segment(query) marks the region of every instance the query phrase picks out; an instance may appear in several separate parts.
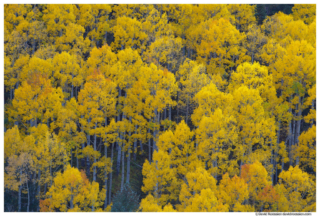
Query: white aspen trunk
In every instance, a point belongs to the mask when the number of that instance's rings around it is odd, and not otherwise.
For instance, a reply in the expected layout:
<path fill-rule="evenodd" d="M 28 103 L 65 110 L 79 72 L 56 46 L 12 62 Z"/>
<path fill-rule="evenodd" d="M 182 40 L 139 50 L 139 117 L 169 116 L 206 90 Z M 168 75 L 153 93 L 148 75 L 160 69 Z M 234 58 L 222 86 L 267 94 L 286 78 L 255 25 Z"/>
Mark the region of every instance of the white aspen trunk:
<path fill-rule="evenodd" d="M 289 157 L 290 165 L 292 165 L 291 151 L 292 145 L 292 119 L 289 123 L 289 129 L 288 140 L 289 144 L 288 142 L 289 148 Z M 290 105 L 289 112 L 290 113 L 292 113 L 292 109 Z M 290 97 L 290 101 L 292 101 L 292 94 Z"/>
<path fill-rule="evenodd" d="M 106 208 L 108 204 L 108 183 L 107 185 L 108 181 L 108 175 L 106 170 L 108 169 L 105 169 L 104 177 L 106 194 L 104 205 L 104 208 Z M 107 149 L 108 151 L 107 145 L 104 145 L 104 148 L 105 158 L 107 158 Z M 105 117 L 105 127 L 107 127 L 107 117 Z"/>
<path fill-rule="evenodd" d="M 126 183 L 129 183 L 130 177 L 130 165 L 131 161 L 130 163 L 131 157 L 131 143 L 129 142 L 128 150 L 127 165 L 127 174 Z M 129 138 L 128 142 L 130 140 L 131 136 L 131 130 L 130 128 L 129 134 Z M 132 123 L 132 118 L 130 115 L 129 120 L 129 122 Z"/>
<path fill-rule="evenodd" d="M 30 204 L 30 195 L 29 190 L 28 181 L 26 182 L 27 188 L 28 199 L 27 206 L 27 212 L 29 212 Z"/>
<path fill-rule="evenodd" d="M 299 97 L 299 105 L 298 118 L 296 130 L 296 135 L 295 133 L 296 137 L 295 142 L 297 149 L 299 146 L 299 140 L 301 125 L 301 119 L 302 111 L 303 101 L 304 97 Z M 299 156 L 297 156 L 296 159 L 296 166 L 299 165 Z"/>
<path fill-rule="evenodd" d="M 107 45 L 107 30 L 105 33 L 105 39 Z M 107 17 L 105 22 L 108 22 L 108 18 Z"/>
<path fill-rule="evenodd" d="M 117 158 L 116 171 L 116 175 L 118 176 L 120 171 L 121 155 L 121 149 L 119 141 L 117 141 L 117 152 L 118 150 Z M 121 93 L 121 89 L 119 86 L 119 92 L 118 94 L 120 99 Z M 117 122 L 121 121 L 120 120 L 120 114 L 119 112 Z M 118 136 L 121 138 L 119 129 L 118 132 Z M 120 102 L 119 103 L 120 105 Z"/>
<path fill-rule="evenodd" d="M 135 138 L 134 141 L 134 161 L 136 161 L 137 147 L 137 138 Z M 135 126 L 135 133 L 137 136 L 137 123 Z"/>
<path fill-rule="evenodd" d="M 112 169 L 110 173 L 109 188 L 109 204 L 111 203 L 111 199 L 112 185 L 112 175 L 113 171 Z M 114 142 L 111 147 L 111 167 L 113 170 L 112 166 L 113 168 L 112 163 L 113 165 L 113 156 Z"/>
<path fill-rule="evenodd" d="M 20 182 L 18 194 L 18 212 L 21 212 L 21 198 L 22 184 L 21 178 L 22 172 L 21 167 L 20 169 Z"/>
<path fill-rule="evenodd" d="M 292 129 L 292 133 L 291 140 L 292 138 L 291 144 L 290 155 L 291 153 L 290 161 L 290 165 L 294 164 L 293 163 L 293 159 L 294 161 L 293 156 L 293 145 L 295 145 L 295 138 L 296 124 L 296 120 L 294 120 L 296 117 L 296 113 L 294 112 L 293 125 Z"/>
<path fill-rule="evenodd" d="M 125 179 L 124 172 L 124 161 L 125 163 L 124 158 L 124 151 L 121 151 L 121 156 L 122 160 L 121 165 L 122 170 L 121 179 L 121 192 L 123 190 L 124 182 L 124 177 Z"/>
<path fill-rule="evenodd" d="M 81 165 L 83 169 L 85 166 L 85 158 L 82 158 L 81 161 Z M 85 147 L 85 143 L 82 143 L 81 145 L 82 147 L 82 151 Z M 81 125 L 81 130 L 82 134 L 84 130 L 83 128 L 83 125 Z M 81 119 L 83 119 L 83 115 L 81 115 Z"/>
<path fill-rule="evenodd" d="M 37 192 L 38 200 L 40 200 L 40 185 L 41 175 L 41 171 L 39 167 L 38 174 L 38 185 Z M 37 210 L 39 213 L 40 209 L 39 204 L 37 207 Z"/>
<path fill-rule="evenodd" d="M 96 181 L 96 166 L 94 166 L 93 169 L 93 181 Z M 96 139 L 96 134 L 94 134 L 94 151 L 98 150 L 96 148 L 96 143 L 97 137 Z M 95 131 L 97 127 L 97 122 L 95 122 Z M 96 157 L 94 157 L 94 163 L 96 163 Z"/>
<path fill-rule="evenodd" d="M 157 150 L 156 142 L 157 132 L 156 128 L 154 126 L 153 133 L 153 153 L 156 149 Z M 154 115 L 154 124 L 158 123 L 158 119 L 157 117 L 158 115 L 157 108 L 155 108 L 154 113 L 155 117 Z"/>
<path fill-rule="evenodd" d="M 73 187 L 71 187 L 71 192 L 70 205 L 70 209 L 73 209 L 74 208 L 73 197 Z"/>
<path fill-rule="evenodd" d="M 156 182 L 155 191 L 155 198 L 158 198 L 158 181 Z M 158 161 L 154 161 L 156 162 L 156 169 L 158 172 L 158 167 L 157 164 L 158 166 Z M 157 180 L 157 175 L 156 178 Z"/>
<path fill-rule="evenodd" d="M 149 152 L 148 157 L 150 163 L 151 160 L 151 141 L 149 137 L 148 139 L 148 150 Z M 148 128 L 148 134 L 150 134 L 150 128 Z M 149 119 L 149 123 L 150 123 L 151 119 Z"/>
<path fill-rule="evenodd" d="M 87 156 L 86 161 L 86 174 L 89 178 L 90 174 L 90 165 L 89 156 Z M 90 146 L 90 135 L 88 131 L 87 138 L 87 146 Z M 88 127 L 90 124 L 91 118 L 90 120 L 90 117 L 87 121 L 88 123 Z"/>

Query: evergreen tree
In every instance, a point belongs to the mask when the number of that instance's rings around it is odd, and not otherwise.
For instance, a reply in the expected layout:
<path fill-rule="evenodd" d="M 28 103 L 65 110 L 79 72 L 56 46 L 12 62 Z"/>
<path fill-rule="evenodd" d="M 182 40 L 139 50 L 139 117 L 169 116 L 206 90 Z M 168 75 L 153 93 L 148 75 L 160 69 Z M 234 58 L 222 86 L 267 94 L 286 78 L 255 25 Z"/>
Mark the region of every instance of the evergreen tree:
<path fill-rule="evenodd" d="M 257 4 L 255 10 L 255 14 L 256 20 L 257 20 L 259 25 L 261 25 L 263 21 L 266 17 L 266 6 L 263 4 Z"/>

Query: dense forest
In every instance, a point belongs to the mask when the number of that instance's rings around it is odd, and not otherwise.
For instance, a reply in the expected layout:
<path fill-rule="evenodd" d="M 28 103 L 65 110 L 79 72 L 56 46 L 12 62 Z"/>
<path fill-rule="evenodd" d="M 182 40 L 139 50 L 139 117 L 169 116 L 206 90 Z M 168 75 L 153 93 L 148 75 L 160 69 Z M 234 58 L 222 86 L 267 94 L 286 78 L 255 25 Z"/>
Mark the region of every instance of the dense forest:
<path fill-rule="evenodd" d="M 88 5 L 82 4 L 22 5 L 4 4 L 4 211 L 40 211 L 166 211 L 203 211 L 236 212 L 258 211 L 297 212 L 316 211 L 316 5 L 310 5 L 132 5 Z"/>

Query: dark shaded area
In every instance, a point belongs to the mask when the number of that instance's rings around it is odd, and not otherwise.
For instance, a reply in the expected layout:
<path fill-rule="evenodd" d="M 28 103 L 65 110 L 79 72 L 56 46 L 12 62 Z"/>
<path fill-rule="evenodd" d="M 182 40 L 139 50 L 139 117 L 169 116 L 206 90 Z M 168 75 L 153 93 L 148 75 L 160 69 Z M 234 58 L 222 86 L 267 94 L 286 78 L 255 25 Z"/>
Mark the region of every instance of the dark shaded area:
<path fill-rule="evenodd" d="M 125 184 L 123 189 L 122 191 L 120 190 L 114 195 L 113 200 L 113 204 L 111 210 L 111 212 L 136 212 L 139 207 L 139 197 L 131 188 L 129 184 Z"/>
<path fill-rule="evenodd" d="M 295 5 L 293 4 L 256 4 L 255 15 L 259 25 L 261 25 L 266 16 L 271 16 L 277 13 L 278 12 L 282 12 L 286 14 L 291 14 L 292 12 L 292 7 Z"/>

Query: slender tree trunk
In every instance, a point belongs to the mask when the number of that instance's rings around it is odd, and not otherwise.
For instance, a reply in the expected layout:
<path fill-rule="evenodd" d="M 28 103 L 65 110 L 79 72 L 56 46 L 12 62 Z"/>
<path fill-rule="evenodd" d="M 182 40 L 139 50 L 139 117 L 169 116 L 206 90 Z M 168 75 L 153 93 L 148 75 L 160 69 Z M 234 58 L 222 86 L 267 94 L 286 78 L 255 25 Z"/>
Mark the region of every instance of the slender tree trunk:
<path fill-rule="evenodd" d="M 131 157 L 130 159 L 131 153 L 131 147 L 130 142 L 128 148 L 127 164 L 127 172 L 126 183 L 129 183 L 130 179 L 130 161 Z M 129 133 L 129 140 L 131 136 L 131 130 Z M 129 122 L 131 122 L 131 116 L 129 119 Z"/>
<path fill-rule="evenodd" d="M 85 158 L 81 158 L 81 167 L 84 168 L 85 166 Z M 82 151 L 83 151 L 85 147 L 85 143 L 80 144 L 82 145 Z M 83 128 L 83 125 L 81 125 L 81 130 L 82 134 L 84 130 Z M 82 114 L 81 119 L 83 119 L 83 115 Z"/>
<path fill-rule="evenodd" d="M 157 130 L 154 126 L 153 133 L 153 153 L 156 149 L 157 151 L 156 141 L 157 137 L 156 139 L 157 135 Z M 157 108 L 155 108 L 154 113 L 155 117 L 154 115 L 154 124 L 158 123 L 158 121 L 157 117 L 158 113 Z"/>
<path fill-rule="evenodd" d="M 75 98 L 78 98 L 78 91 L 76 86 L 75 89 Z"/>
<path fill-rule="evenodd" d="M 142 140 L 141 139 L 139 140 L 141 152 L 142 155 L 143 151 Z"/>
<path fill-rule="evenodd" d="M 73 162 L 73 158 L 72 149 L 70 149 L 70 166 L 72 167 Z"/>
<path fill-rule="evenodd" d="M 134 141 L 134 152 L 133 153 L 134 161 L 136 161 L 137 147 L 137 138 L 135 138 Z M 137 123 L 135 126 L 135 135 L 137 135 Z"/>
<path fill-rule="evenodd" d="M 96 166 L 94 166 L 93 169 L 93 181 L 96 181 Z M 96 139 L 96 134 L 94 134 L 94 151 L 98 150 L 96 148 L 96 143 L 97 137 Z M 97 127 L 97 122 L 95 122 L 95 131 Z M 96 157 L 94 157 L 94 163 L 96 163 Z"/>
<path fill-rule="evenodd" d="M 151 140 L 152 139 L 148 138 L 148 148 L 149 152 L 148 157 L 150 163 L 151 161 Z M 148 129 L 148 136 L 150 133 L 150 126 Z M 151 119 L 149 119 L 149 123 L 150 123 Z"/>
<path fill-rule="evenodd" d="M 86 174 L 89 178 L 90 174 L 90 165 L 89 156 L 87 156 L 86 161 Z M 90 146 L 90 135 L 88 131 L 87 138 L 87 146 Z M 88 126 L 90 125 L 91 119 L 89 118 L 87 122 L 88 122 Z"/>
<path fill-rule="evenodd" d="M 188 126 L 188 122 L 189 108 L 189 93 L 188 96 L 187 101 L 187 105 L 186 118 L 186 123 Z"/>
<path fill-rule="evenodd" d="M 177 118 L 177 123 L 179 123 L 179 90 L 177 93 L 177 103 L 176 110 L 177 108 L 177 113 L 176 120 Z M 171 117 L 171 113 L 169 113 L 169 117 Z"/>
<path fill-rule="evenodd" d="M 73 197 L 73 187 L 71 187 L 71 192 L 70 205 L 70 209 L 73 209 L 74 208 Z"/>
<path fill-rule="evenodd" d="M 13 98 L 13 88 L 14 88 L 13 86 L 10 90 L 10 99 L 12 102 Z"/>
<path fill-rule="evenodd" d="M 45 183 L 44 188 L 44 195 L 46 195 L 47 189 L 47 183 Z M 45 175 L 47 178 L 47 168 L 45 168 Z"/>
<path fill-rule="evenodd" d="M 292 122 L 293 121 L 292 119 L 289 123 L 289 129 L 288 140 L 289 144 L 288 142 L 289 146 L 289 157 L 290 165 L 292 165 L 292 159 L 291 155 L 292 151 L 291 152 L 292 146 Z M 292 113 L 292 109 L 290 105 L 289 112 L 290 113 Z M 292 101 L 292 94 L 290 97 L 290 101 Z"/>
<path fill-rule="evenodd" d="M 108 204 L 108 180 L 107 167 L 106 167 L 104 175 L 106 195 L 105 199 L 104 208 L 106 208 Z M 107 153 L 108 150 L 107 143 L 104 144 L 104 150 L 106 160 L 108 158 Z M 105 117 L 105 127 L 107 127 L 107 117 Z"/>
<path fill-rule="evenodd" d="M 108 34 L 106 30 L 105 35 L 105 39 L 107 45 L 107 36 Z M 108 18 L 107 17 L 105 22 L 107 23 L 108 22 Z"/>
<path fill-rule="evenodd" d="M 38 184 L 37 191 L 38 201 L 40 200 L 40 185 L 41 175 L 41 171 L 39 167 L 38 174 Z M 39 204 L 38 202 L 38 204 L 37 209 L 38 213 L 40 211 Z"/>
<path fill-rule="evenodd" d="M 291 138 L 292 142 L 291 140 L 290 155 L 291 153 L 290 160 L 290 165 L 294 164 L 293 163 L 293 147 L 295 144 L 295 139 L 296 123 L 296 114 L 294 111 L 294 117 L 292 121 L 293 121 L 292 133 Z"/>
<path fill-rule="evenodd" d="M 158 181 L 156 182 L 155 193 L 154 191 L 155 195 L 155 198 L 158 198 Z M 158 170 L 158 161 L 155 161 L 156 165 L 156 170 Z M 157 180 L 157 175 L 156 178 Z"/>
<path fill-rule="evenodd" d="M 121 166 L 122 169 L 121 178 L 121 192 L 123 190 L 124 182 L 125 175 L 124 174 L 124 168 L 125 164 L 123 163 L 125 163 L 124 150 L 121 152 L 121 156 L 122 160 L 121 159 L 122 163 L 121 161 L 122 168 Z"/>
<path fill-rule="evenodd" d="M 21 198 L 22 184 L 21 178 L 22 172 L 21 167 L 20 169 L 20 182 L 18 194 L 18 212 L 21 212 Z"/>
<path fill-rule="evenodd" d="M 299 97 L 299 106 L 298 117 L 296 131 L 295 136 L 296 134 L 295 143 L 295 144 L 298 149 L 299 145 L 299 139 L 300 133 L 301 123 L 301 119 L 302 111 L 303 101 L 304 97 Z M 296 165 L 299 165 L 299 154 L 296 158 Z"/>
<path fill-rule="evenodd" d="M 252 63 L 253 65 L 254 57 L 254 52 L 252 50 L 252 56 L 251 54 L 252 59 Z"/>
<path fill-rule="evenodd" d="M 72 72 L 72 80 L 71 93 L 71 98 L 73 98 L 74 94 L 74 87 L 73 82 L 74 76 Z"/>
<path fill-rule="evenodd" d="M 288 140 L 289 144 L 288 142 L 289 146 L 289 156 L 290 166 L 291 164 L 291 153 L 292 139 L 292 121 L 290 121 L 289 126 L 289 131 Z"/>
<path fill-rule="evenodd" d="M 312 100 L 312 110 L 314 110 L 314 104 L 315 100 Z M 312 118 L 311 123 L 311 128 L 313 126 L 314 120 Z"/>
<path fill-rule="evenodd" d="M 117 158 L 116 171 L 116 175 L 118 176 L 120 171 L 121 155 L 121 149 L 119 141 L 117 141 L 117 149 L 118 153 Z M 121 89 L 119 86 L 119 92 L 118 94 L 120 99 L 121 93 Z M 117 122 L 120 122 L 120 114 L 119 112 Z M 121 138 L 119 129 L 118 132 L 118 136 Z M 120 105 L 120 102 L 119 103 Z"/>
<path fill-rule="evenodd" d="M 53 177 L 52 172 L 52 161 L 49 168 L 50 176 L 50 188 L 52 185 L 52 181 Z"/>
<path fill-rule="evenodd" d="M 118 176 L 120 172 L 121 157 L 121 148 L 119 140 L 117 143 L 118 143 L 117 150 L 117 154 L 118 152 L 117 156 L 117 160 L 116 175 Z M 120 134 L 120 138 L 121 140 L 121 136 Z"/>
<path fill-rule="evenodd" d="M 127 165 L 127 175 L 126 182 L 129 183 L 130 179 L 130 166 L 131 160 L 130 162 L 131 158 L 131 141 L 130 143 L 131 135 L 131 128 L 129 132 L 129 137 L 128 142 L 129 140 L 128 150 Z M 129 120 L 129 122 L 132 123 L 132 118 L 130 115 Z"/>
<path fill-rule="evenodd" d="M 272 184 L 274 183 L 274 167 L 275 169 L 274 164 L 274 155 L 275 151 L 272 145 L 272 141 L 270 138 L 270 150 L 271 154 L 270 163 L 272 166 L 271 176 Z"/>
<path fill-rule="evenodd" d="M 111 167 L 112 169 L 110 173 L 109 188 L 109 204 L 111 204 L 111 200 L 112 184 L 112 180 L 113 166 L 112 167 L 113 163 L 113 155 L 114 143 L 112 143 L 111 150 Z"/>
<path fill-rule="evenodd" d="M 29 190 L 28 181 L 26 182 L 27 188 L 28 199 L 27 204 L 27 212 L 29 212 L 30 204 L 30 195 Z"/>

